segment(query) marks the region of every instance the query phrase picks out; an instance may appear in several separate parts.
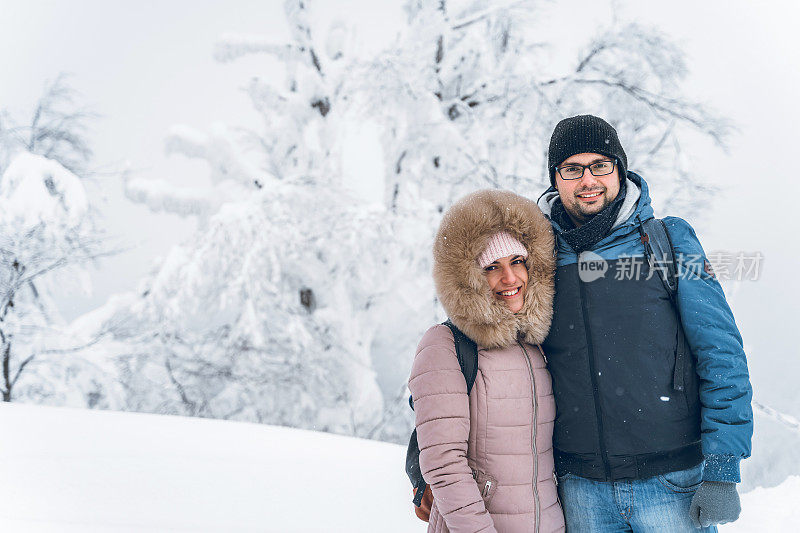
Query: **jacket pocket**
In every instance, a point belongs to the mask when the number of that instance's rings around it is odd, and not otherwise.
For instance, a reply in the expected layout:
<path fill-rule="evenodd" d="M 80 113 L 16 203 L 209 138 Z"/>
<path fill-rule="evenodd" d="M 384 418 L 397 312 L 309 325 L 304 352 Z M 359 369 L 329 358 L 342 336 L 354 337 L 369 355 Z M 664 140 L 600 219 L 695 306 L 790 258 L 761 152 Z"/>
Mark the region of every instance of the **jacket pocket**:
<path fill-rule="evenodd" d="M 489 474 L 480 470 L 472 469 L 473 478 L 475 479 L 485 504 L 487 505 L 493 497 L 497 487 L 497 482 L 496 478 Z"/>

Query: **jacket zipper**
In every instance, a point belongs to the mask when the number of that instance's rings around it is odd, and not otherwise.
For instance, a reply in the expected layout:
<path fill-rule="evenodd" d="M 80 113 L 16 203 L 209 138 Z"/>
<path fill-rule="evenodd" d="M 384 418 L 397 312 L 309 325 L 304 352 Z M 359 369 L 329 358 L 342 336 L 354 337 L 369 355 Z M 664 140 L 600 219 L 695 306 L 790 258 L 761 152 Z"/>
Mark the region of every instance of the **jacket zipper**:
<path fill-rule="evenodd" d="M 592 386 L 600 449 L 607 481 L 611 481 L 611 470 L 605 438 L 602 420 L 602 412 L 600 404 L 600 398 L 596 375 L 595 361 L 590 327 L 588 318 L 588 310 L 586 304 L 586 297 L 584 283 L 579 277 L 578 281 L 580 292 L 581 306 L 586 338 L 590 378 Z"/>
<path fill-rule="evenodd" d="M 538 492 L 538 453 L 536 447 L 536 433 L 538 417 L 538 403 L 536 400 L 536 391 L 533 367 L 529 356 L 523 344 L 518 339 L 518 343 L 522 350 L 529 370 L 531 382 L 533 414 L 532 433 L 532 447 L 534 462 L 533 488 L 535 508 L 535 532 L 539 533 L 540 509 L 540 502 Z"/>

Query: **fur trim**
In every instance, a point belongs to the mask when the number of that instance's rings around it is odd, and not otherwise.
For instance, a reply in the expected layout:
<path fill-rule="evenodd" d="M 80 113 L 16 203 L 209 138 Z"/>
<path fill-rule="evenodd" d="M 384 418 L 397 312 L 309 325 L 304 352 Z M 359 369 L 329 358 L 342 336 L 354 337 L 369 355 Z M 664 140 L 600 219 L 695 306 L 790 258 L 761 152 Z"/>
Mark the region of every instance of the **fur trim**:
<path fill-rule="evenodd" d="M 505 347 L 515 343 L 519 337 L 532 344 L 542 344 L 550 328 L 553 310 L 555 260 L 553 231 L 550 223 L 533 201 L 508 191 L 494 190 L 481 190 L 464 197 L 450 208 L 443 217 L 433 248 L 433 275 L 438 297 L 451 320 L 459 329 L 481 346 L 488 348 Z M 506 231 L 520 241 L 528 251 L 527 266 L 529 278 L 523 306 L 519 313 L 513 314 L 504 303 L 495 298 L 476 259 L 484 249 L 490 237 L 498 231 Z"/>

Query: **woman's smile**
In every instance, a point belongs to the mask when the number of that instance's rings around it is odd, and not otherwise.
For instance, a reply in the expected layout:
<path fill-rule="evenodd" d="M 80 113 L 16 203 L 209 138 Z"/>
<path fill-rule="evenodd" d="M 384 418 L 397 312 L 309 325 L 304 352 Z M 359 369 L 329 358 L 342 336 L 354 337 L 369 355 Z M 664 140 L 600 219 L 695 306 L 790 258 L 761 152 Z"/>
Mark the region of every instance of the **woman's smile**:
<path fill-rule="evenodd" d="M 502 291 L 498 291 L 497 294 L 498 294 L 505 298 L 510 298 L 516 295 L 520 292 L 521 286 L 520 284 L 520 286 L 515 288 Z"/>

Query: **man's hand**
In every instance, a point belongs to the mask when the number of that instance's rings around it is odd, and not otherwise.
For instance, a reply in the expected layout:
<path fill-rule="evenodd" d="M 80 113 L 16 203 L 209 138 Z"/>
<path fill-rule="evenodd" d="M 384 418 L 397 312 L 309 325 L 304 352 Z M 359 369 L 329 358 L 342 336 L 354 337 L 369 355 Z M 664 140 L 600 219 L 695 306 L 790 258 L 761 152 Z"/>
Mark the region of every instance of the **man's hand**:
<path fill-rule="evenodd" d="M 735 521 L 739 516 L 741 509 L 740 499 L 736 489 L 736 483 L 726 482 L 704 481 L 698 488 L 691 502 L 690 509 L 690 517 L 697 528 L 706 527 L 716 524 L 722 524 Z"/>

